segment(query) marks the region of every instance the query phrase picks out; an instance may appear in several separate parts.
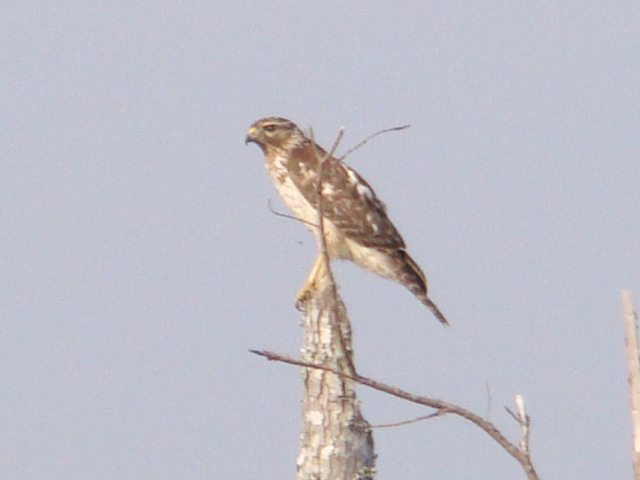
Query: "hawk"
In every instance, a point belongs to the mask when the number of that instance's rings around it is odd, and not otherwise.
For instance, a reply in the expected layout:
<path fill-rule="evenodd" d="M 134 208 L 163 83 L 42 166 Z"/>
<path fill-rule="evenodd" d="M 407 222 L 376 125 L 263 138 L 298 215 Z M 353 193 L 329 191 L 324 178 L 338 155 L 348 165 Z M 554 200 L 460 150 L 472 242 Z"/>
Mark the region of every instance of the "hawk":
<path fill-rule="evenodd" d="M 248 130 L 245 143 L 255 142 L 263 151 L 267 168 L 281 197 L 295 215 L 319 238 L 318 211 L 320 192 L 318 186 L 320 162 L 324 159 L 322 166 L 322 209 L 326 248 L 329 259 L 346 259 L 375 274 L 402 284 L 427 307 L 443 325 L 449 325 L 446 317 L 429 297 L 426 276 L 407 252 L 405 242 L 387 215 L 385 205 L 379 200 L 371 186 L 354 170 L 312 142 L 295 123 L 281 117 L 267 117 L 254 122 Z M 308 279 L 298 296 L 298 301 L 303 301 L 315 287 L 327 268 L 322 253 L 315 262 Z"/>

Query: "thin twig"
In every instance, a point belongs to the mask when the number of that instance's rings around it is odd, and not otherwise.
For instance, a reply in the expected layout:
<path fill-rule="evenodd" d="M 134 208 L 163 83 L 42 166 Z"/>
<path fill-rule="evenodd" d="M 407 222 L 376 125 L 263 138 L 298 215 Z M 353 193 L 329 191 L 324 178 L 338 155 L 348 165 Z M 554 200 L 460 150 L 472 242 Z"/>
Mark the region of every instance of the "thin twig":
<path fill-rule="evenodd" d="M 520 464 L 527 476 L 528 480 L 540 480 L 529 455 L 521 451 L 519 447 L 510 442 L 494 424 L 478 415 L 460 406 L 444 401 L 414 394 L 355 373 L 347 374 L 329 366 L 310 363 L 298 360 L 275 352 L 251 350 L 251 352 L 264 357 L 272 361 L 277 361 L 307 368 L 313 368 L 327 371 L 352 380 L 368 387 L 411 402 L 440 410 L 446 410 L 446 414 L 450 413 L 461 417 L 473 423 L 480 428 L 498 443 L 510 455 Z"/>
<path fill-rule="evenodd" d="M 316 224 L 297 217 L 293 215 L 283 213 L 276 210 L 272 207 L 271 201 L 270 198 L 267 202 L 267 207 L 270 212 L 276 216 L 285 218 L 297 221 L 317 228 L 319 226 Z"/>
<path fill-rule="evenodd" d="M 488 381 L 485 381 L 485 387 L 487 398 L 487 412 L 486 416 L 488 420 L 491 420 L 492 412 L 492 394 L 490 385 Z"/>
<path fill-rule="evenodd" d="M 517 414 L 507 406 L 504 406 L 505 411 L 517 422 L 519 423 L 519 419 Z"/>
<path fill-rule="evenodd" d="M 435 418 L 442 416 L 448 412 L 444 409 L 440 409 L 435 412 L 428 415 L 421 416 L 413 419 L 392 423 L 373 425 L 369 426 L 374 429 L 379 428 L 389 428 L 407 425 L 420 422 L 421 421 L 427 420 Z"/>
<path fill-rule="evenodd" d="M 398 126 L 380 130 L 368 136 L 363 140 L 349 150 L 338 159 L 342 161 L 349 155 L 363 146 L 369 141 L 379 135 L 390 132 L 403 130 L 408 128 L 411 126 L 408 124 L 406 125 Z"/>
<path fill-rule="evenodd" d="M 344 127 L 341 127 L 330 151 L 320 158 L 314 138 L 313 129 L 310 129 L 310 138 L 316 158 L 319 160 L 317 189 L 318 207 L 318 216 L 319 232 L 321 247 L 321 253 L 324 259 L 327 270 L 327 274 L 332 288 L 335 293 L 335 281 L 330 266 L 325 233 L 325 227 L 323 209 L 324 204 L 323 200 L 324 196 L 322 192 L 324 179 L 324 167 L 327 160 L 332 157 L 343 137 L 344 133 Z"/>
<path fill-rule="evenodd" d="M 316 195 L 318 199 L 318 218 L 321 253 L 326 269 L 326 275 L 329 282 L 329 286 L 334 307 L 338 305 L 337 298 L 338 298 L 337 289 L 330 263 L 325 232 L 324 203 L 323 187 L 324 177 L 324 168 L 327 161 L 332 158 L 344 135 L 344 127 L 341 127 L 331 148 L 321 159 L 314 138 L 313 129 L 310 129 L 310 138 L 316 158 L 319 162 L 318 169 L 318 178 Z M 341 325 L 337 322 L 332 326 L 339 337 L 340 344 L 350 370 L 354 375 L 356 371 L 351 353 L 347 348 Z M 338 319 L 337 315 L 331 318 Z"/>

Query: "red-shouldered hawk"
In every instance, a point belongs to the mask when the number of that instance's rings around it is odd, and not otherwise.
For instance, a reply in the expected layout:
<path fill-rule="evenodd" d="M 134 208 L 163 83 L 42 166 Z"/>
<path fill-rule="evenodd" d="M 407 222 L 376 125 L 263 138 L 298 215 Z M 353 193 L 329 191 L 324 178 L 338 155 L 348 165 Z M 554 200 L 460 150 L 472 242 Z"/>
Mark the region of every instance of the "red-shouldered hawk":
<path fill-rule="evenodd" d="M 426 276 L 406 251 L 405 242 L 387 215 L 385 206 L 377 197 L 370 185 L 355 171 L 339 159 L 328 157 L 323 165 L 322 192 L 322 208 L 327 252 L 330 259 L 342 259 L 351 260 L 362 268 L 399 283 L 411 291 L 422 303 L 428 307 L 442 324 L 448 325 L 447 319 L 429 297 Z M 265 154 L 266 166 L 281 197 L 298 218 L 318 237 L 318 179 L 320 161 L 327 155 L 326 151 L 316 145 L 291 121 L 278 117 L 269 117 L 258 120 L 249 128 L 245 143 L 253 142 L 259 145 Z M 323 257 L 319 255 L 305 285 L 299 295 L 299 300 L 306 296 L 321 276 L 325 267 Z"/>

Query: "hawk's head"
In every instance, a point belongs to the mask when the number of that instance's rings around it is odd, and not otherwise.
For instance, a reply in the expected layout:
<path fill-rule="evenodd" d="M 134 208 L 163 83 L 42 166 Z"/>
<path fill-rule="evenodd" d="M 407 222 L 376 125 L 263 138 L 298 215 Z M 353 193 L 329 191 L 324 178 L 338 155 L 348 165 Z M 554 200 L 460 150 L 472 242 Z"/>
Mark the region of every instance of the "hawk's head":
<path fill-rule="evenodd" d="M 254 122 L 249 129 L 245 140 L 245 144 L 253 142 L 259 145 L 266 154 L 270 149 L 286 150 L 295 143 L 299 143 L 300 140 L 304 140 L 304 136 L 300 129 L 292 122 L 286 119 L 279 117 L 267 117 Z"/>

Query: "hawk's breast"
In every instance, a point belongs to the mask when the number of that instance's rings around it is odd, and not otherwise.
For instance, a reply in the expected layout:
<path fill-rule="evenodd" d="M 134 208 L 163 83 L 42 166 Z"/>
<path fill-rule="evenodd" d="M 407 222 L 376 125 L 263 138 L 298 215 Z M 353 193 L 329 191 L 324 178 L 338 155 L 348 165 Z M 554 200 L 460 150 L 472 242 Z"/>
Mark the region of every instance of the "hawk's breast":
<path fill-rule="evenodd" d="M 298 219 L 318 238 L 319 230 L 318 226 L 319 222 L 318 211 L 307 199 L 293 180 L 287 166 L 287 157 L 276 155 L 267 161 L 266 166 L 278 192 L 284 201 Z M 352 255 L 342 233 L 337 229 L 333 223 L 325 219 L 324 223 L 325 235 L 329 256 L 335 258 L 351 259 Z M 305 185 L 312 189 L 315 183 L 316 171 L 308 169 L 303 173 L 309 177 Z"/>
<path fill-rule="evenodd" d="M 304 221 L 315 225 L 318 221 L 317 215 L 317 211 L 306 199 L 302 193 L 292 180 L 290 173 L 286 166 L 286 158 L 277 154 L 272 160 L 267 162 L 266 166 L 270 174 L 279 193 L 288 207 L 292 210 L 296 217 Z"/>

